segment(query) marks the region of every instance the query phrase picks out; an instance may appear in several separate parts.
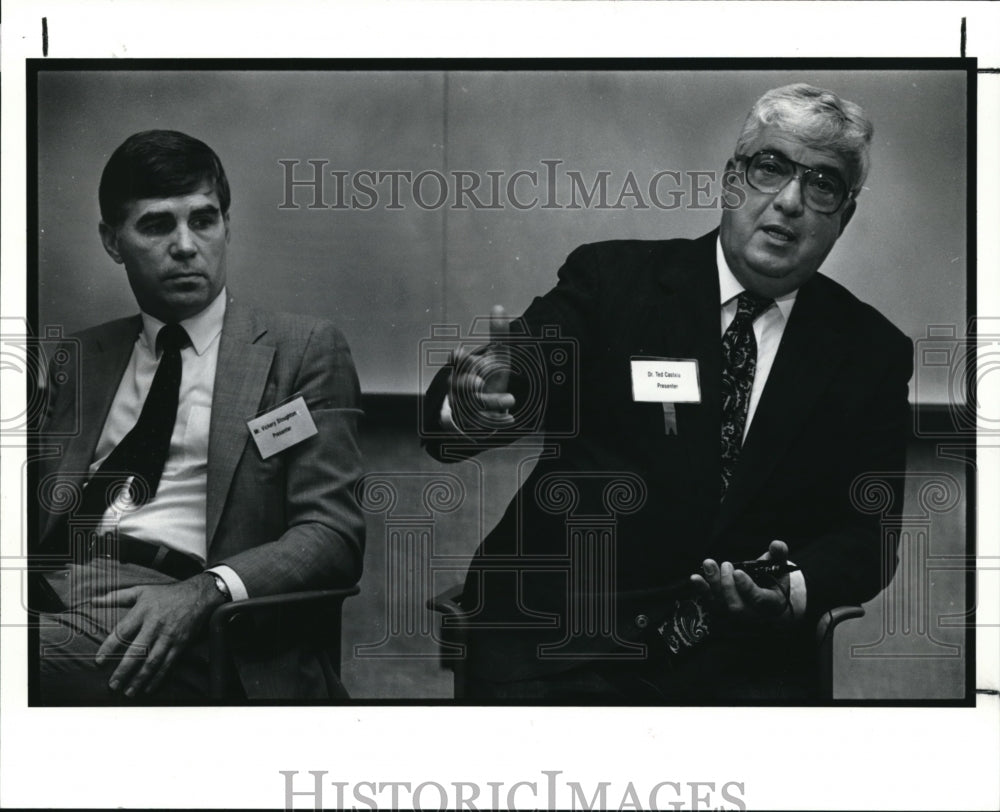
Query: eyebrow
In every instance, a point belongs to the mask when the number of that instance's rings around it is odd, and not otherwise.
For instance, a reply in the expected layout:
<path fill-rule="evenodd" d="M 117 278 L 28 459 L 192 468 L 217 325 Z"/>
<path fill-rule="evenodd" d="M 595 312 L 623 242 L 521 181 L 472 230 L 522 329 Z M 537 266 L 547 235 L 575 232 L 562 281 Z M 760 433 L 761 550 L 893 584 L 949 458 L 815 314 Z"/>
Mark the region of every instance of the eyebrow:
<path fill-rule="evenodd" d="M 152 225 L 167 220 L 176 220 L 175 214 L 171 211 L 154 211 L 143 214 L 136 222 L 136 227 L 142 227 L 148 225 Z M 189 216 L 195 216 L 207 214 L 219 215 L 221 210 L 216 206 L 211 204 L 207 204 L 191 211 Z"/>
<path fill-rule="evenodd" d="M 220 215 L 220 208 L 211 204 L 207 204 L 204 206 L 199 207 L 191 211 L 191 216 L 206 214 Z"/>
<path fill-rule="evenodd" d="M 159 212 L 150 212 L 142 215 L 136 222 L 136 227 L 140 228 L 146 226 L 157 224 L 166 221 L 174 221 L 175 217 L 172 212 L 164 211 Z"/>
<path fill-rule="evenodd" d="M 758 152 L 767 152 L 779 155 L 790 162 L 795 163 L 801 166 L 805 166 L 810 169 L 836 175 L 838 177 L 843 178 L 845 173 L 838 167 L 831 164 L 823 164 L 809 165 L 800 163 L 795 161 L 785 154 L 782 150 L 772 147 L 765 146 Z"/>

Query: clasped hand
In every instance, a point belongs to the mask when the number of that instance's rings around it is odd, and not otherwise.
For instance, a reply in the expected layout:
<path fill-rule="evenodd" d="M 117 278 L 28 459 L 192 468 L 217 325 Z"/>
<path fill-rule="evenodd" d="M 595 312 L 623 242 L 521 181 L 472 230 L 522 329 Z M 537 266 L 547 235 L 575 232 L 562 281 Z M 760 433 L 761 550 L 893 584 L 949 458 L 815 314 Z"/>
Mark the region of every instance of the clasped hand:
<path fill-rule="evenodd" d="M 788 574 L 776 578 L 773 587 L 759 585 L 745 572 L 735 569 L 731 562 L 723 561 L 720 566 L 714 559 L 707 559 L 703 562 L 701 574 L 692 574 L 690 581 L 699 593 L 711 599 L 715 606 L 722 608 L 732 619 L 754 623 L 772 623 L 777 620 L 791 620 L 790 583 Z M 788 561 L 788 547 L 783 541 L 773 540 L 767 552 L 759 559 L 783 563 Z"/>
<path fill-rule="evenodd" d="M 211 576 L 202 574 L 174 584 L 137 586 L 110 592 L 93 600 L 93 607 L 127 607 L 128 611 L 112 630 L 98 650 L 95 660 L 99 666 L 110 658 L 122 658 L 109 681 L 109 688 L 114 691 L 124 688 L 125 695 L 131 697 L 143 691 L 148 694 L 156 690 L 178 657 L 202 628 L 212 610 L 225 599 L 212 583 Z"/>
<path fill-rule="evenodd" d="M 490 343 L 483 349 L 473 352 L 466 348 L 460 348 L 453 353 L 450 360 L 452 374 L 450 390 L 442 405 L 440 421 L 442 428 L 457 432 L 476 431 L 494 431 L 513 425 L 514 419 L 510 412 L 515 404 L 515 397 L 509 392 L 510 356 L 507 340 L 509 332 L 509 321 L 502 306 L 493 307 L 490 322 Z"/>

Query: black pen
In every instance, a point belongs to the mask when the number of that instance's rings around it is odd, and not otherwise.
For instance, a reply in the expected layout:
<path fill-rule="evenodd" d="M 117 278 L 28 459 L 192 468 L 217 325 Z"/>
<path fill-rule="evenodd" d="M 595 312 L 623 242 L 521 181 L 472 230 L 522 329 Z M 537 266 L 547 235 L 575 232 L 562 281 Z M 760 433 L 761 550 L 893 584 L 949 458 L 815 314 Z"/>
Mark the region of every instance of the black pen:
<path fill-rule="evenodd" d="M 737 562 L 733 564 L 734 568 L 743 571 L 752 578 L 760 576 L 765 576 L 778 577 L 800 569 L 797 565 L 786 562 L 777 562 L 766 560 L 755 560 L 749 561 Z"/>

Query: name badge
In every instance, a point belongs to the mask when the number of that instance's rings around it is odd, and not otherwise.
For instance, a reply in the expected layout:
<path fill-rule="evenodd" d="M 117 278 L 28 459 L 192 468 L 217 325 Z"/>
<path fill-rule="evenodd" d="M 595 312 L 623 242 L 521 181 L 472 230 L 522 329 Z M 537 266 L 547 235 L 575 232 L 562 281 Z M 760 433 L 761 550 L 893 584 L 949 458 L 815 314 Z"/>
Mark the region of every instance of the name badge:
<path fill-rule="evenodd" d="M 303 397 L 300 395 L 248 421 L 247 425 L 263 459 L 266 459 L 319 433 Z"/>
<path fill-rule="evenodd" d="M 698 361 L 694 359 L 632 358 L 631 365 L 633 400 L 639 402 L 684 403 L 701 403 Z"/>

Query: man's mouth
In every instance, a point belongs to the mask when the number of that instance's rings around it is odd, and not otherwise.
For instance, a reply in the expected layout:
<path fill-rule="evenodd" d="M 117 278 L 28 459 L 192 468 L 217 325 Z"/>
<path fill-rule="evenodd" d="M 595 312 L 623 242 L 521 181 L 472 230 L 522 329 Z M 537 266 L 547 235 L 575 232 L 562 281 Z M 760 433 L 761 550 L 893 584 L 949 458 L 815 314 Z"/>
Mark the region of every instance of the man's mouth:
<path fill-rule="evenodd" d="M 789 229 L 778 225 L 766 225 L 760 229 L 775 241 L 783 243 L 789 243 L 796 240 L 796 234 Z"/>

